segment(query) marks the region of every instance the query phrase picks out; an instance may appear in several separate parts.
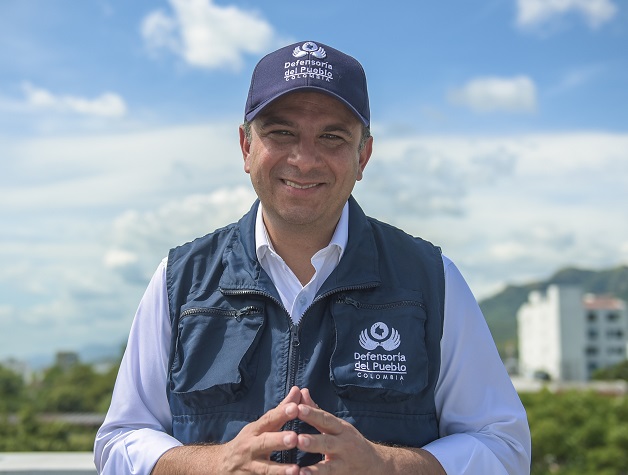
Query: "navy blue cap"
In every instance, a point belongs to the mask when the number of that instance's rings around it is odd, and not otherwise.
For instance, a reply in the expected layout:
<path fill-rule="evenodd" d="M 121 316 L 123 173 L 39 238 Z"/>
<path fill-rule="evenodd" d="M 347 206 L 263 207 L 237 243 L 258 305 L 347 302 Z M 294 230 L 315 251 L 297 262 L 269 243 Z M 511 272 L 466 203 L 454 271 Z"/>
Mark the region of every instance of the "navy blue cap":
<path fill-rule="evenodd" d="M 318 43 L 307 41 L 284 47 L 263 57 L 254 69 L 245 109 L 245 120 L 250 122 L 271 102 L 285 94 L 299 90 L 310 90 L 328 94 L 344 103 L 359 119 L 367 127 L 370 123 L 370 113 L 366 77 L 362 66 L 356 59 L 329 46 Z"/>

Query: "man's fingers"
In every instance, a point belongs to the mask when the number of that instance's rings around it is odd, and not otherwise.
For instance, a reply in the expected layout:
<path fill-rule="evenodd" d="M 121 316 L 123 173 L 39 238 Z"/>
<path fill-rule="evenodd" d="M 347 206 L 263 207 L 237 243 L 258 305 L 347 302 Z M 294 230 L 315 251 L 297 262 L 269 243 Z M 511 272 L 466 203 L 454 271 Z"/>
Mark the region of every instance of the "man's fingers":
<path fill-rule="evenodd" d="M 321 433 L 334 434 L 339 434 L 343 429 L 343 424 L 342 420 L 325 411 L 306 404 L 298 404 L 298 418 L 315 428 Z"/>
<path fill-rule="evenodd" d="M 336 469 L 334 464 L 326 462 L 327 461 L 323 461 L 313 465 L 306 467 L 302 467 L 299 472 L 299 475 L 325 475 L 329 474 L 338 473 Z"/>
<path fill-rule="evenodd" d="M 337 455 L 337 451 L 342 450 L 338 442 L 337 436 L 326 434 L 299 434 L 297 446 L 300 450 L 310 453 L 324 454 L 333 457 Z"/>
<path fill-rule="evenodd" d="M 302 397 L 301 391 L 297 386 L 293 386 L 290 390 L 288 394 L 280 404 L 282 404 L 292 402 L 299 404 Z"/>
<path fill-rule="evenodd" d="M 298 409 L 296 403 L 287 403 L 270 410 L 266 413 L 257 421 L 250 424 L 251 428 L 256 436 L 257 435 L 266 432 L 275 432 L 280 430 L 285 424 L 287 422 L 294 419 L 298 416 Z"/>
<path fill-rule="evenodd" d="M 267 432 L 277 432 L 283 427 L 285 423 L 298 417 L 298 408 L 297 403 L 284 400 L 280 405 L 268 411 L 258 420 L 247 425 L 243 430 L 250 430 L 254 436 Z"/>
<path fill-rule="evenodd" d="M 252 439 L 250 449 L 252 455 L 254 459 L 267 459 L 272 452 L 292 449 L 297 446 L 298 438 L 296 433 L 291 431 L 287 431 L 283 432 L 270 432 L 264 433 Z"/>
<path fill-rule="evenodd" d="M 296 465 L 289 465 L 281 463 L 273 462 L 252 462 L 250 473 L 269 475 L 299 475 L 299 466 L 295 464 Z"/>
<path fill-rule="evenodd" d="M 317 408 L 319 407 L 313 400 L 310 393 L 308 388 L 303 388 L 301 391 L 301 404 L 309 405 L 309 406 Z"/>

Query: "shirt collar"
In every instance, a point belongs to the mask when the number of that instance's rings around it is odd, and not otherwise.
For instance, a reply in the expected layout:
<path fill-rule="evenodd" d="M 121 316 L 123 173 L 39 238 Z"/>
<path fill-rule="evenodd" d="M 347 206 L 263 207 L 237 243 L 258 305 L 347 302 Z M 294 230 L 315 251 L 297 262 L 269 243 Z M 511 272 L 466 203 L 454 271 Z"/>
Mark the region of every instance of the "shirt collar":
<path fill-rule="evenodd" d="M 275 253 L 262 217 L 262 204 L 260 203 L 257 212 L 255 223 L 255 232 L 256 254 L 260 263 L 269 251 Z M 329 248 L 333 246 L 337 248 L 339 254 L 338 261 L 342 257 L 348 241 L 349 206 L 347 201 L 344 206 L 339 221 L 329 244 L 325 249 Z"/>

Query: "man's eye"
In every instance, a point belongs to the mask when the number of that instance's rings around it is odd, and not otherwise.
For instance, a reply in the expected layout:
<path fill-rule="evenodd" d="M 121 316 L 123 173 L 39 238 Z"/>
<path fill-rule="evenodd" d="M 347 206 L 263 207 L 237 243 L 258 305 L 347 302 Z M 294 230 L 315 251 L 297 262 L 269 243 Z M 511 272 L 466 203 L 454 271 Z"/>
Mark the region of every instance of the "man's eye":
<path fill-rule="evenodd" d="M 276 131 L 271 131 L 270 133 L 275 135 L 286 136 L 292 135 L 293 134 L 289 131 L 285 130 L 274 130 Z"/>

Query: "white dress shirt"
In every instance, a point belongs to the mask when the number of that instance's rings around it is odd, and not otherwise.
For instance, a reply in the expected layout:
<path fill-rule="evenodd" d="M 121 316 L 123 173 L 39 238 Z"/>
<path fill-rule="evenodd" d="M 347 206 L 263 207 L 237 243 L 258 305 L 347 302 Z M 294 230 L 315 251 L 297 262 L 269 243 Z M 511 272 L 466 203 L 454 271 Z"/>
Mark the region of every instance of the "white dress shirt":
<path fill-rule="evenodd" d="M 452 261 L 443 255 L 445 275 L 445 311 L 443 336 L 441 340 L 441 367 L 435 392 L 440 438 L 423 447 L 435 456 L 448 474 L 493 475 L 529 474 L 531 453 L 530 436 L 525 411 L 500 359 L 488 328 L 476 301 L 464 279 Z M 95 462 L 99 473 L 111 475 L 132 474 L 148 475 L 163 452 L 182 444 L 170 435 L 172 423 L 170 410 L 166 395 L 167 371 L 171 332 L 165 274 L 167 262 L 164 258 L 153 276 L 137 310 L 114 389 L 111 406 L 95 440 Z M 256 222 L 256 250 L 259 261 L 273 281 L 295 324 L 312 301 L 317 291 L 339 262 L 346 246 L 348 234 L 348 205 L 344 210 L 330 244 L 312 257 L 315 275 L 304 287 L 273 249 L 263 223 L 260 206 Z"/>
<path fill-rule="evenodd" d="M 256 254 L 261 265 L 271 278 L 280 295 L 283 304 L 289 311 L 292 321 L 297 325 L 303 313 L 313 301 L 318 290 L 338 264 L 344 252 L 348 239 L 348 203 L 343 209 L 340 219 L 329 245 L 315 253 L 311 260 L 315 273 L 310 281 L 303 287 L 293 272 L 279 255 L 274 251 L 262 219 L 262 205 L 258 207 L 255 232 L 256 246 Z"/>

